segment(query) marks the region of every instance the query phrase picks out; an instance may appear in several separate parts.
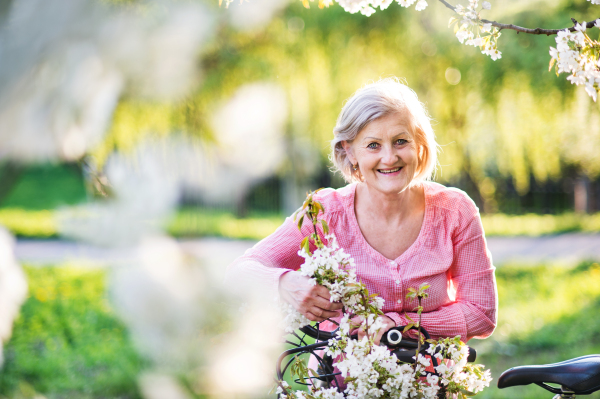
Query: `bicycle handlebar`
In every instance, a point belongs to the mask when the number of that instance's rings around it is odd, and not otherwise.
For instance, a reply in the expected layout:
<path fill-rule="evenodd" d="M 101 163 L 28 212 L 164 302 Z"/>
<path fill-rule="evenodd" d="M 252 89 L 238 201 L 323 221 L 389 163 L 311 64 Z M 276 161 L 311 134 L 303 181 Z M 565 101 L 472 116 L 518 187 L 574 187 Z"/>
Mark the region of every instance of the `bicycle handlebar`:
<path fill-rule="evenodd" d="M 404 326 L 390 328 L 382 337 L 380 342 L 392 349 L 398 348 L 407 349 L 416 349 L 418 345 L 417 341 L 409 338 L 405 338 L 402 336 L 405 326 Z M 299 330 L 318 341 L 327 341 L 336 337 L 337 329 L 331 332 L 318 329 L 310 325 L 306 325 Z M 474 362 L 476 359 L 476 350 L 470 347 L 467 362 Z M 431 339 L 429 334 L 423 327 L 421 331 L 427 340 Z M 351 335 L 351 339 L 357 339 L 358 335 Z M 417 330 L 417 327 L 411 327 L 412 330 Z"/>

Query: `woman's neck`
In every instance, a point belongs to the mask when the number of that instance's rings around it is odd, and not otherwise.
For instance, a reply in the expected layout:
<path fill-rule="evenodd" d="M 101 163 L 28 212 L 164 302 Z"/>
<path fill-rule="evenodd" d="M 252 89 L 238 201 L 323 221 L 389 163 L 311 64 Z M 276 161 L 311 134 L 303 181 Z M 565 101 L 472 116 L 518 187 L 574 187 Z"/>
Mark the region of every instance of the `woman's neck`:
<path fill-rule="evenodd" d="M 355 206 L 357 212 L 381 222 L 386 223 L 396 223 L 402 220 L 424 208 L 424 189 L 423 185 L 414 186 L 406 189 L 399 193 L 388 194 L 372 189 L 365 183 L 358 183 L 356 190 Z"/>

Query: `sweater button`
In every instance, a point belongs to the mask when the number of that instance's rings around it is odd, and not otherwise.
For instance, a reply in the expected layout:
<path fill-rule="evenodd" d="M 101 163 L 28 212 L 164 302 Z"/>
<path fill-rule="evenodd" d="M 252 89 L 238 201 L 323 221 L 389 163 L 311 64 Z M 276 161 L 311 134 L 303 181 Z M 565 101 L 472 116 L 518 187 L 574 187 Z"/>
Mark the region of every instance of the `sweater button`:
<path fill-rule="evenodd" d="M 395 283 L 398 285 L 400 285 L 400 280 L 395 280 Z"/>
<path fill-rule="evenodd" d="M 391 261 L 390 264 L 392 266 L 397 266 L 397 263 L 395 261 Z"/>
<path fill-rule="evenodd" d="M 403 301 L 399 299 L 397 302 L 399 304 L 403 303 L 401 302 Z"/>

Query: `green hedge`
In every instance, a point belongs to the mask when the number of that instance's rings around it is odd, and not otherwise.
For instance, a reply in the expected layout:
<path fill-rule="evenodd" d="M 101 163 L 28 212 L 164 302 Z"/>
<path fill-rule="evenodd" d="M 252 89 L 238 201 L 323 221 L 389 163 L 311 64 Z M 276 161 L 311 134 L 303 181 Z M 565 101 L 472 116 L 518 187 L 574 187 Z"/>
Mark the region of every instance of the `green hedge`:
<path fill-rule="evenodd" d="M 29 284 L 29 297 L 21 309 L 20 315 L 14 324 L 12 337 L 4 349 L 4 364 L 0 372 L 0 398 L 33 398 L 36 391 L 50 398 L 113 398 L 132 399 L 140 397 L 135 379 L 145 364 L 133 348 L 124 325 L 116 318 L 106 298 L 105 271 L 96 269 L 65 267 L 25 267 Z"/>

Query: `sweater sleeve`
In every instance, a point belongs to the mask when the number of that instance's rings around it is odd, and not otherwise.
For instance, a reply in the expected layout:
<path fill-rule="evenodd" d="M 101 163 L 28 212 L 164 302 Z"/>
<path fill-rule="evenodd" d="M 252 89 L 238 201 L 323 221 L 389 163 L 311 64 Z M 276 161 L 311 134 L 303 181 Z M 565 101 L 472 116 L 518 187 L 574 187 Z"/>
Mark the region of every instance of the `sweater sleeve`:
<path fill-rule="evenodd" d="M 228 268 L 226 274 L 226 281 L 238 288 L 247 290 L 254 289 L 264 290 L 262 293 L 274 297 L 278 294 L 279 279 L 283 274 L 292 270 L 298 270 L 304 259 L 298 255 L 300 244 L 303 238 L 309 235 L 313 230 L 311 222 L 305 217 L 300 231 L 297 223 L 289 216 L 275 232 L 259 242 L 251 248 L 247 250 L 245 254 L 234 261 Z"/>
<path fill-rule="evenodd" d="M 491 335 L 496 326 L 497 314 L 497 294 L 495 276 L 490 253 L 487 250 L 483 229 L 477 208 L 471 200 L 466 198 L 460 205 L 457 227 L 452 236 L 454 252 L 452 264 L 447 273 L 449 290 L 454 292 L 454 299 L 451 303 L 429 312 L 422 312 L 422 324 L 433 338 L 460 336 L 464 343 L 472 338 L 485 338 Z M 409 321 L 405 315 L 394 312 L 386 314 L 399 325 L 406 325 Z M 411 319 L 417 322 L 417 313 L 408 313 Z"/>

